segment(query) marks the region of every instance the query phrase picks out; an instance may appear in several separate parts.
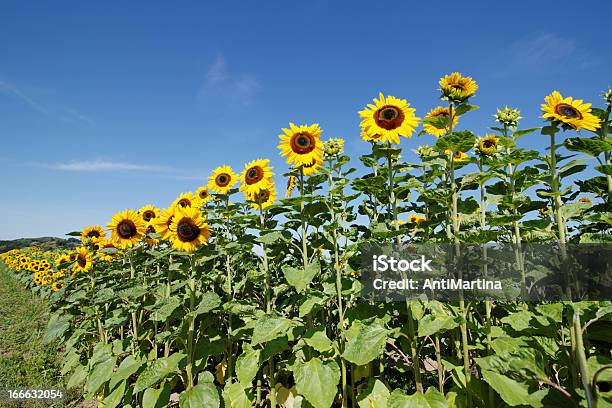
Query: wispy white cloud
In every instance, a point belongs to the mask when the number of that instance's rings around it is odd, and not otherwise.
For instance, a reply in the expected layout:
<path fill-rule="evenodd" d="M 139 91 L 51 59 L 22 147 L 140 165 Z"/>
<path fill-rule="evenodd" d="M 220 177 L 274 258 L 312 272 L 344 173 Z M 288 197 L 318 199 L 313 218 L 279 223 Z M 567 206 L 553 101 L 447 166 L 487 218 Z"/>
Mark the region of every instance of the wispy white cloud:
<path fill-rule="evenodd" d="M 80 122 L 92 126 L 96 123 L 92 119 L 71 108 L 60 106 L 54 106 L 57 105 L 43 102 L 39 99 L 15 84 L 5 80 L 0 80 L 0 94 L 6 95 L 40 113 L 52 119 L 70 123 L 76 123 Z"/>
<path fill-rule="evenodd" d="M 199 94 L 199 98 L 220 98 L 233 105 L 244 106 L 249 105 L 258 92 L 261 90 L 261 86 L 254 75 L 246 73 L 242 73 L 236 74 L 229 71 L 228 66 L 223 56 L 218 56 L 212 64 L 208 68 L 204 83 L 201 88 Z"/>
<path fill-rule="evenodd" d="M 497 54 L 492 62 L 498 67 L 491 71 L 503 75 L 513 72 L 520 71 L 543 72 L 558 72 L 568 65 L 580 69 L 586 69 L 598 63 L 597 59 L 590 54 L 586 48 L 575 39 L 564 35 L 548 32 L 527 35 L 510 44 L 501 54 Z"/>
<path fill-rule="evenodd" d="M 101 172 L 124 171 L 168 171 L 169 167 L 138 164 L 126 162 L 122 162 L 100 159 L 94 159 L 96 160 L 73 161 L 62 163 L 43 165 L 43 167 L 57 170 L 75 172 Z"/>

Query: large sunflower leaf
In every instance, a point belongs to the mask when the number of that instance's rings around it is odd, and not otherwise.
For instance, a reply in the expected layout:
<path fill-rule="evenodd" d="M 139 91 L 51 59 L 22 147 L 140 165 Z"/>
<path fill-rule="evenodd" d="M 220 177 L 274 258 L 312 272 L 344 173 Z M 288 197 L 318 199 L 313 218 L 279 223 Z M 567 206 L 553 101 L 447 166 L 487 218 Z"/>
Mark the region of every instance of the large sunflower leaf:
<path fill-rule="evenodd" d="M 335 361 L 326 361 L 324 362 L 317 358 L 314 358 L 305 363 L 299 364 L 295 367 L 293 372 L 295 378 L 297 391 L 302 395 L 316 408 L 328 408 L 332 405 L 337 392 L 337 388 L 340 378 L 340 369 Z"/>
<path fill-rule="evenodd" d="M 344 353 L 341 355 L 347 360 L 358 365 L 364 365 L 381 355 L 385 344 L 387 340 L 388 330 L 378 323 L 365 324 L 356 319 L 346 333 L 347 343 Z"/>

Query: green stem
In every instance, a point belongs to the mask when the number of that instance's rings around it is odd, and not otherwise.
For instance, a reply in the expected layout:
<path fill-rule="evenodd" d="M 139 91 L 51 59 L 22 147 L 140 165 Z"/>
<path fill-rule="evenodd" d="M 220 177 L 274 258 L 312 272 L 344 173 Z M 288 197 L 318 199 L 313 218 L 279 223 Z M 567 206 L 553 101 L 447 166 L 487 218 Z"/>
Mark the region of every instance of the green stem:
<path fill-rule="evenodd" d="M 188 390 L 194 386 L 194 349 L 193 344 L 195 328 L 195 316 L 191 314 L 189 319 L 188 340 L 187 346 L 188 360 L 187 367 L 186 369 L 188 381 Z M 195 279 L 193 275 L 193 265 L 190 265 L 190 277 L 188 281 L 189 294 L 190 298 L 190 305 L 189 309 L 191 313 L 195 310 L 195 302 L 196 298 L 195 293 Z"/>
<path fill-rule="evenodd" d="M 573 323 L 574 331 L 576 334 L 576 352 L 581 374 L 582 383 L 585 390 L 585 396 L 589 408 L 595 407 L 595 401 L 593 397 L 588 364 L 583 343 L 582 328 L 579 313 L 575 308 L 573 318 Z"/>

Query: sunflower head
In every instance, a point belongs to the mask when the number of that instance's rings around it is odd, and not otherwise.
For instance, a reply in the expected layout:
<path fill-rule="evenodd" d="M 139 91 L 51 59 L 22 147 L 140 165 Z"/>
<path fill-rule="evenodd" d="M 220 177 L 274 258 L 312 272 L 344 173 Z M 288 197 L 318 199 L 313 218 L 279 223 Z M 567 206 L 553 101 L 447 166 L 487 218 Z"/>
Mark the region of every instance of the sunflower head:
<path fill-rule="evenodd" d="M 478 89 L 477 83 L 470 77 L 463 77 L 459 72 L 453 72 L 452 74 L 442 77 L 439 81 L 439 89 L 442 93 L 443 98 L 455 103 L 461 103 L 474 95 Z"/>
<path fill-rule="evenodd" d="M 198 209 L 202 206 L 202 202 L 200 198 L 192 192 L 185 193 L 181 193 L 179 197 L 172 203 L 171 207 L 179 207 L 183 208 L 190 207 L 198 208 Z"/>
<path fill-rule="evenodd" d="M 415 214 L 411 214 L 408 218 L 408 223 L 413 224 L 418 224 L 416 225 L 423 223 L 426 219 L 425 217 Z"/>
<path fill-rule="evenodd" d="M 146 223 L 152 222 L 151 221 L 156 218 L 159 217 L 160 213 L 159 209 L 150 204 L 147 204 L 147 205 L 138 210 L 138 212 L 141 216 L 143 221 Z"/>
<path fill-rule="evenodd" d="M 91 270 L 93 266 L 93 257 L 91 252 L 85 247 L 78 247 L 75 252 L 76 256 L 76 260 L 72 268 L 73 273 L 83 272 L 87 272 Z"/>
<path fill-rule="evenodd" d="M 578 201 L 581 203 L 588 204 L 592 204 L 592 201 L 587 197 L 581 197 Z"/>
<path fill-rule="evenodd" d="M 469 157 L 466 153 L 458 151 L 453 153 L 453 158 L 455 162 L 459 162 L 464 161 L 469 159 Z M 451 150 L 450 149 L 446 149 L 448 150 L 445 150 L 445 154 L 449 155 L 451 154 Z"/>
<path fill-rule="evenodd" d="M 429 111 L 426 116 L 424 122 L 424 130 L 425 132 L 434 136 L 439 137 L 445 134 L 448 130 L 450 111 L 449 107 L 437 106 Z M 457 125 L 458 121 L 458 116 L 453 114 L 452 126 L 453 128 Z"/>
<path fill-rule="evenodd" d="M 112 249 L 116 249 L 115 245 L 108 241 L 101 244 L 99 249 L 98 252 L 99 258 L 101 261 L 108 262 L 112 261 L 114 257 L 118 255 L 118 252 L 110 253 L 110 251 L 106 251 L 104 250 Z"/>
<path fill-rule="evenodd" d="M 280 141 L 278 147 L 281 152 L 281 155 L 287 159 L 287 163 L 297 168 L 302 168 L 305 175 L 310 175 L 315 174 L 322 162 L 323 154 L 323 145 L 320 139 L 321 130 L 318 124 L 296 126 L 295 124 L 290 123 L 288 128 L 282 128 L 283 133 L 279 135 Z"/>
<path fill-rule="evenodd" d="M 289 176 L 287 180 L 286 193 L 286 197 L 290 197 L 295 186 L 295 176 L 291 176 L 293 175 Z"/>
<path fill-rule="evenodd" d="M 158 243 L 160 240 L 149 235 L 151 234 L 157 234 L 156 228 L 156 224 L 152 222 L 146 225 L 146 234 L 144 240 L 147 245 L 152 246 Z"/>
<path fill-rule="evenodd" d="M 210 199 L 210 194 L 208 189 L 206 186 L 202 186 L 197 189 L 195 194 L 202 204 L 207 203 Z"/>
<path fill-rule="evenodd" d="M 345 141 L 341 138 L 331 138 L 323 143 L 324 158 L 330 160 L 328 159 L 333 159 L 338 157 L 344 153 L 344 145 Z"/>
<path fill-rule="evenodd" d="M 57 292 L 61 290 L 63 287 L 63 283 L 56 281 L 52 283 L 51 288 L 53 292 Z"/>
<path fill-rule="evenodd" d="M 206 224 L 199 209 L 191 207 L 182 207 L 176 209 L 170 228 L 170 233 L 169 238 L 174 249 L 190 253 L 194 252 L 200 245 L 206 245 L 210 236 L 210 230 L 208 224 Z"/>
<path fill-rule="evenodd" d="M 489 156 L 494 154 L 497 152 L 498 144 L 498 138 L 493 135 L 487 135 L 478 141 L 478 152 L 483 155 Z"/>
<path fill-rule="evenodd" d="M 273 175 L 269 160 L 258 159 L 246 164 L 245 167 L 240 176 L 241 182 L 240 190 L 243 191 L 246 196 L 251 196 L 261 190 L 269 187 L 273 183 L 272 179 Z"/>
<path fill-rule="evenodd" d="M 258 210 L 260 205 L 263 210 L 273 204 L 276 199 L 276 189 L 273 184 L 266 189 L 262 190 L 250 196 L 245 197 L 250 201 L 252 201 L 251 205 L 254 210 Z"/>
<path fill-rule="evenodd" d="M 513 108 L 507 107 L 502 108 L 498 108 L 496 113 L 494 116 L 497 122 L 512 129 L 517 128 L 519 121 L 522 117 L 520 115 L 520 110 Z"/>
<path fill-rule="evenodd" d="M 400 143 L 400 136 L 410 138 L 418 125 L 420 119 L 415 116 L 415 109 L 410 107 L 406 100 L 396 98 L 392 96 L 385 97 L 381 92 L 378 99 L 374 98 L 374 104 L 368 104 L 366 108 L 359 112 L 361 118 L 362 138 L 369 141 L 382 142 Z"/>
<path fill-rule="evenodd" d="M 545 103 L 541 105 L 543 115 L 542 117 L 550 121 L 554 124 L 560 124 L 567 129 L 573 129 L 578 131 L 583 128 L 594 132 L 601 126 L 599 118 L 591 113 L 590 103 L 583 103 L 583 100 L 575 100 L 571 97 L 563 98 L 559 92 L 553 91 L 551 94 L 545 97 Z"/>
<path fill-rule="evenodd" d="M 125 210 L 114 215 L 111 221 L 108 225 L 109 230 L 111 230 L 111 242 L 116 246 L 120 248 L 127 248 L 132 247 L 141 240 L 145 234 L 146 228 L 145 224 L 140 214 L 133 210 Z"/>
<path fill-rule="evenodd" d="M 207 186 L 208 186 L 208 189 L 220 194 L 227 194 L 235 184 L 238 180 L 238 176 L 234 173 L 231 167 L 227 165 L 223 165 L 215 169 L 209 178 Z"/>
<path fill-rule="evenodd" d="M 544 206 L 538 210 L 539 214 L 543 217 L 547 217 L 550 216 L 551 212 L 550 208 L 548 206 Z"/>
<path fill-rule="evenodd" d="M 102 227 L 98 225 L 95 225 L 86 227 L 82 230 L 80 238 L 82 243 L 94 243 L 100 240 L 104 240 L 106 235 Z"/>
<path fill-rule="evenodd" d="M 170 230 L 170 226 L 172 223 L 175 212 L 177 211 L 176 207 L 171 206 L 166 209 L 162 210 L 160 217 L 155 220 L 155 225 L 157 233 L 162 237 L 160 238 L 165 240 L 169 239 Z"/>

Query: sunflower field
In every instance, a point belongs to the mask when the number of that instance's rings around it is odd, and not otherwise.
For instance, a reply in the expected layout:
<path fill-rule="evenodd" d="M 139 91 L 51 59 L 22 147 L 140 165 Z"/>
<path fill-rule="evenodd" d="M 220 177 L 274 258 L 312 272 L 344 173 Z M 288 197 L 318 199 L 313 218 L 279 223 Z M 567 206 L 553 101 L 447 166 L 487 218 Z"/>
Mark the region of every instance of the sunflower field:
<path fill-rule="evenodd" d="M 534 302 L 459 299 L 456 304 L 411 297 L 402 302 L 373 301 L 362 296 L 362 248 L 364 244 L 409 243 L 481 244 L 506 243 L 515 248 L 515 267 L 524 278 L 523 291 L 535 272 L 523 260 L 523 246 L 533 243 L 556 243 L 562 266 L 568 244 L 610 243 L 612 199 L 611 127 L 612 88 L 604 92 L 601 108 L 554 91 L 543 99 L 541 128 L 522 129 L 519 109 L 506 107 L 497 109 L 485 135 L 461 127 L 463 117 L 479 107 L 469 103 L 479 89 L 475 80 L 455 72 L 439 80 L 439 104 L 420 119 L 407 100 L 381 94 L 359 112 L 362 142 L 371 144 L 371 152 L 353 160 L 344 153 L 344 139 L 323 140 L 320 125 L 290 125 L 280 131 L 278 149 L 286 161 L 286 190 L 278 193 L 269 159 L 256 159 L 235 172 L 228 164 L 215 169 L 205 186 L 180 195 L 166 209 L 151 205 L 117 212 L 105 226 L 93 225 L 67 235 L 80 236 L 82 244 L 72 252 L 44 252 L 32 247 L 0 254 L 0 261 L 26 285 L 52 304 L 53 312 L 44 339 L 59 342 L 66 385 L 102 407 L 359 407 L 612 407 L 612 303 L 604 298 Z M 417 148 L 418 163 L 405 162 L 400 139 L 427 135 L 434 143 Z M 524 147 L 532 136 L 550 141 L 548 149 L 539 152 Z"/>

